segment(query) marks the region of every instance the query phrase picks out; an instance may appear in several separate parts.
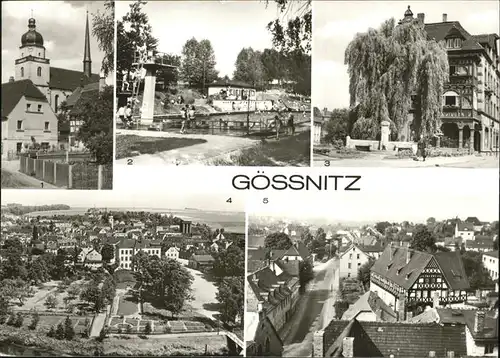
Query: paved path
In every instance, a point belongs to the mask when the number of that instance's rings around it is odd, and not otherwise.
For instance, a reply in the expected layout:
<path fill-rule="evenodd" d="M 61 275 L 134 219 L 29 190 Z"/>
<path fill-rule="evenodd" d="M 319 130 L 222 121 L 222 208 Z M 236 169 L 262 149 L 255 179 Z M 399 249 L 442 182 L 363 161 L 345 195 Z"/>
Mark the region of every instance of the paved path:
<path fill-rule="evenodd" d="M 308 289 L 299 302 L 297 309 L 291 321 L 287 324 L 293 327 L 284 338 L 283 336 L 284 346 L 283 357 L 308 357 L 312 355 L 312 346 L 314 333 L 322 328 L 329 323 L 328 318 L 324 316 L 324 307 L 326 303 L 331 303 L 330 298 L 337 288 L 335 285 L 337 275 L 335 271 L 336 263 L 335 258 L 324 264 L 315 267 L 315 278 L 309 285 Z"/>
<path fill-rule="evenodd" d="M 217 289 L 214 283 L 210 282 L 203 278 L 203 274 L 199 271 L 186 267 L 187 270 L 193 275 L 194 279 L 192 286 L 191 286 L 193 291 L 192 294 L 194 298 L 190 303 L 191 307 L 197 312 L 215 321 L 214 315 L 219 314 L 219 312 L 214 310 L 207 310 L 203 305 L 218 304 L 216 297 Z"/>
<path fill-rule="evenodd" d="M 214 158 L 257 145 L 260 141 L 252 139 L 229 136 L 198 134 L 186 134 L 138 130 L 127 130 L 121 129 L 116 132 L 117 136 L 122 135 L 134 135 L 148 137 L 177 138 L 184 138 L 203 139 L 207 142 L 153 154 L 148 154 L 132 157 L 134 165 L 186 165 L 191 164 L 206 165 Z M 124 158 L 115 161 L 119 165 L 126 165 L 129 158 Z"/>
<path fill-rule="evenodd" d="M 99 313 L 95 318 L 93 322 L 90 334 L 91 337 L 98 337 L 101 331 L 104 326 L 106 317 L 106 313 Z"/>
<path fill-rule="evenodd" d="M 43 189 L 64 189 L 45 182 L 44 182 L 35 178 L 20 172 L 19 173 L 20 165 L 19 159 L 12 161 L 2 161 L 2 172 L 8 172 L 5 174 L 10 175 L 10 179 L 14 184 L 13 188 L 27 188 L 42 189 L 42 183 L 43 185 Z"/>
<path fill-rule="evenodd" d="M 372 153 L 363 158 L 355 159 L 337 159 L 318 154 L 314 154 L 313 167 L 325 167 L 325 161 L 329 161 L 329 167 L 381 167 L 404 168 L 435 167 L 472 168 L 498 168 L 500 158 L 494 155 L 470 155 L 458 157 L 441 157 L 427 158 L 425 162 L 421 158 L 418 162 L 412 159 L 382 159 L 388 154 Z"/>

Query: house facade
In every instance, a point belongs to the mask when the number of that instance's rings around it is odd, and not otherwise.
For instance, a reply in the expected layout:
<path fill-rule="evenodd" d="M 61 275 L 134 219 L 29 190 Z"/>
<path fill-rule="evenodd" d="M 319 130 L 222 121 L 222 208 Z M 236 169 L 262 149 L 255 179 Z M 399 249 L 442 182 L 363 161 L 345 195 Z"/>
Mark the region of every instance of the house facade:
<path fill-rule="evenodd" d="M 28 79 L 17 81 L 12 80 L 2 85 L 2 149 L 2 158 L 7 158 L 9 153 L 20 153 L 25 151 L 34 141 L 40 144 L 42 148 L 48 149 L 58 145 L 58 121 L 56 116 L 43 93 Z"/>
<path fill-rule="evenodd" d="M 462 303 L 467 300 L 467 292 L 470 288 L 461 257 L 458 252 L 442 252 L 431 254 L 410 249 L 406 245 L 398 246 L 392 244 L 387 246 L 380 258 L 373 265 L 370 275 L 370 290 L 376 292 L 388 306 L 394 309 L 401 315 L 406 316 L 408 312 L 412 315 L 421 312 L 425 306 L 432 306 L 439 305 L 448 307 Z"/>
<path fill-rule="evenodd" d="M 176 260 L 180 259 L 179 258 L 179 252 L 180 252 L 179 248 L 178 248 L 174 246 L 170 246 L 165 252 L 165 257 Z"/>
<path fill-rule="evenodd" d="M 461 222 L 457 222 L 455 228 L 455 237 L 459 237 L 463 239 L 464 241 L 473 240 L 475 239 L 475 234 L 474 225 L 471 223 Z"/>
<path fill-rule="evenodd" d="M 351 244 L 340 254 L 339 259 L 339 273 L 340 277 L 357 277 L 358 269 L 364 264 L 369 261 L 370 257 L 368 254 L 363 251 L 355 244 Z"/>
<path fill-rule="evenodd" d="M 499 252 L 497 249 L 496 251 L 492 251 L 483 253 L 482 258 L 483 265 L 487 270 L 490 275 L 490 276 L 496 283 L 496 284 L 498 288 L 499 272 Z"/>
<path fill-rule="evenodd" d="M 443 137 L 440 141 L 448 141 L 442 145 L 458 148 L 467 148 L 471 151 L 488 151 L 497 150 L 499 144 L 500 80 L 498 45 L 499 36 L 495 33 L 472 35 L 463 28 L 459 21 L 449 21 L 447 14 L 443 14 L 442 21 L 437 23 L 425 23 L 425 14 L 419 13 L 415 19 L 412 12 L 409 8 L 400 23 L 415 21 L 419 22 L 423 25 L 429 40 L 435 40 L 444 44 L 447 50 L 449 66 L 449 80 L 445 85 L 442 100 L 441 133 Z M 414 98 L 406 137 L 410 139 L 414 108 L 418 108 L 418 99 Z"/>

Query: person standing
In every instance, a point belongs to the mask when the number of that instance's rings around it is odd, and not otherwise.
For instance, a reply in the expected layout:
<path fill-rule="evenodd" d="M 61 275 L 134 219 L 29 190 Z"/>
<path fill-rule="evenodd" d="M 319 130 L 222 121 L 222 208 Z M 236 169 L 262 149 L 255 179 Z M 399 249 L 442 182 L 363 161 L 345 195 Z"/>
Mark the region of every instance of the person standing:
<path fill-rule="evenodd" d="M 418 150 L 418 151 L 423 158 L 424 163 L 425 162 L 427 154 L 426 152 L 427 150 L 427 144 L 425 139 L 423 135 L 421 135 L 417 146 Z M 419 155 L 417 152 L 417 159 Z"/>
<path fill-rule="evenodd" d="M 128 128 L 129 127 L 131 127 L 132 123 L 132 110 L 130 105 L 127 105 L 127 108 L 125 110 L 125 115 Z"/>
<path fill-rule="evenodd" d="M 190 124 L 190 128 L 195 128 L 195 107 L 193 104 L 189 110 L 189 116 Z"/>
<path fill-rule="evenodd" d="M 294 135 L 295 131 L 294 121 L 294 117 L 293 114 L 290 114 L 287 125 L 289 132 L 290 135 Z"/>
<path fill-rule="evenodd" d="M 182 107 L 181 112 L 181 117 L 182 119 L 180 133 L 184 134 L 185 133 L 186 133 L 187 116 L 187 112 L 185 107 Z"/>
<path fill-rule="evenodd" d="M 124 106 L 120 106 L 120 108 L 119 108 L 117 113 L 118 117 L 121 121 L 122 123 L 126 124 L 125 115 L 125 108 Z"/>

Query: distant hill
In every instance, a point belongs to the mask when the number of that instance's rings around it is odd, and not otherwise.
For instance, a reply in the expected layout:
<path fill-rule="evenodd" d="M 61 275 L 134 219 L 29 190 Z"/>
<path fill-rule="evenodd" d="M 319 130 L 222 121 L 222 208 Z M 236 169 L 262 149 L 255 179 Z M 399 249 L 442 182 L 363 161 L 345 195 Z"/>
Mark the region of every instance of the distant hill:
<path fill-rule="evenodd" d="M 4 207 L 2 207 L 2 213 L 10 213 L 16 215 L 23 215 L 29 213 L 41 211 L 47 211 L 68 210 L 72 208 L 68 205 L 60 204 L 45 205 L 37 206 L 24 206 L 20 204 L 8 204 Z"/>

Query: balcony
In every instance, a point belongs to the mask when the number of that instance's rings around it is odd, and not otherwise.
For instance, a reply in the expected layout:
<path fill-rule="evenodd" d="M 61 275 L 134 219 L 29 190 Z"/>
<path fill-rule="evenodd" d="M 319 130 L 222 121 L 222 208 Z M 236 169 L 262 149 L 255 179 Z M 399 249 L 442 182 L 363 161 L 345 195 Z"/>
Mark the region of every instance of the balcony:
<path fill-rule="evenodd" d="M 442 112 L 442 116 L 444 117 L 461 118 L 473 118 L 477 116 L 477 111 L 473 109 L 462 109 L 456 106 L 443 106 Z"/>

